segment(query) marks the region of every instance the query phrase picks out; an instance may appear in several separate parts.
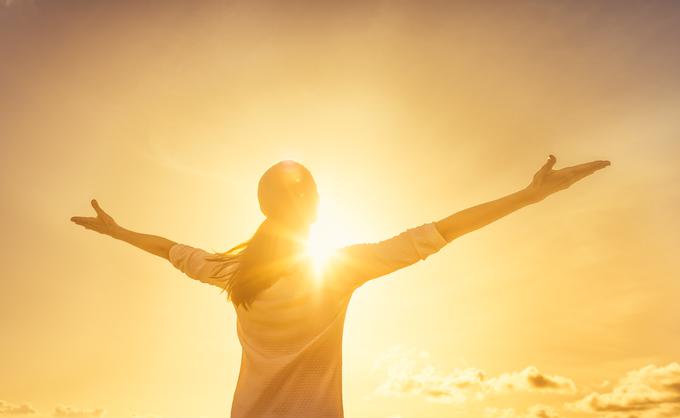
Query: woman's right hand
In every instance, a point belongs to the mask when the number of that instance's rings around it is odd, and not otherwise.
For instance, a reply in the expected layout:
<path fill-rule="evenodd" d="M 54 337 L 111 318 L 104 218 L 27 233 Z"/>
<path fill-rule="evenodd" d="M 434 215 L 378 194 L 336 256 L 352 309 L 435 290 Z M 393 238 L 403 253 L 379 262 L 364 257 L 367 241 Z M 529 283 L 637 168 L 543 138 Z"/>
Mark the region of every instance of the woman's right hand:
<path fill-rule="evenodd" d="M 119 225 L 114 220 L 110 215 L 103 211 L 96 200 L 97 199 L 91 199 L 91 204 L 98 216 L 94 217 L 81 217 L 75 216 L 70 219 L 73 222 L 88 229 L 107 235 L 114 237 L 121 229 Z"/>

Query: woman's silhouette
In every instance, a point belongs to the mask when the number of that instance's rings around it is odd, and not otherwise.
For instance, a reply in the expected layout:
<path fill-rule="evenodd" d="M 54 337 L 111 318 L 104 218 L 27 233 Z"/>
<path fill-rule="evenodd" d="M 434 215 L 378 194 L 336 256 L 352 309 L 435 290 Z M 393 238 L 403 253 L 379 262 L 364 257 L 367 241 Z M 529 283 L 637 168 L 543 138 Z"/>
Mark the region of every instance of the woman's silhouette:
<path fill-rule="evenodd" d="M 310 225 L 316 220 L 316 210 L 319 197 L 312 174 L 301 164 L 288 160 L 272 165 L 259 180 L 258 193 L 260 207 L 266 218 L 250 239 L 223 253 L 212 253 L 157 236 L 133 232 L 120 226 L 92 200 L 97 217 L 71 217 L 76 224 L 126 242 L 166 259 L 191 278 L 225 289 L 237 313 L 237 332 L 242 348 L 241 367 L 231 409 L 231 417 L 342 417 L 342 339 L 345 314 L 352 292 L 366 282 L 425 259 L 456 238 L 490 223 L 528 204 L 535 203 L 610 164 L 605 159 L 556 170 L 552 169 L 557 159 L 551 154 L 547 162 L 535 173 L 530 184 L 517 192 L 461 211 L 435 222 L 424 223 L 379 242 L 355 244 L 340 248 L 330 259 L 321 272 L 315 271 L 306 255 L 305 244 Z"/>

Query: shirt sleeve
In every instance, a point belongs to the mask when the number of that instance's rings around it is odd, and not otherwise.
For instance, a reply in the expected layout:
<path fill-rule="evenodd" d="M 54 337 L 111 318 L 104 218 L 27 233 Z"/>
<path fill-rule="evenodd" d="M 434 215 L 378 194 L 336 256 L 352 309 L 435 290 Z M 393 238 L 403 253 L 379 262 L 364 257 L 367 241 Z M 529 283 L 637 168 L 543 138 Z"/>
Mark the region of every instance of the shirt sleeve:
<path fill-rule="evenodd" d="M 222 288 L 224 288 L 228 271 L 225 268 L 233 271 L 236 265 L 235 263 L 227 266 L 222 262 L 218 261 L 207 260 L 206 257 L 212 255 L 208 252 L 202 249 L 183 244 L 177 243 L 170 247 L 168 258 L 172 265 L 191 278 L 196 280 Z M 211 276 L 218 274 L 225 277 L 219 278 L 212 278 Z"/>
<path fill-rule="evenodd" d="M 378 242 L 354 244 L 340 248 L 331 256 L 324 270 L 325 278 L 335 290 L 348 290 L 352 291 L 369 280 L 377 278 L 413 264 L 428 257 L 443 248 L 448 242 L 437 228 L 435 222 L 430 222 L 406 230 L 394 236 Z"/>

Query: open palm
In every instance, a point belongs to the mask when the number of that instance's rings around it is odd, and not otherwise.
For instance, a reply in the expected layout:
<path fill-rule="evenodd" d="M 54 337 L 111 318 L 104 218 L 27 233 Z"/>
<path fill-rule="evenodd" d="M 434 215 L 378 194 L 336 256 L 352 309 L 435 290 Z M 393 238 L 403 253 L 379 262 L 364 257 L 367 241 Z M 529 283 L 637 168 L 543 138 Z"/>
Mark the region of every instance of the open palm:
<path fill-rule="evenodd" d="M 107 235 L 112 235 L 119 226 L 110 215 L 103 211 L 96 200 L 92 198 L 91 203 L 97 214 L 97 217 L 79 217 L 75 216 L 71 218 L 71 221 L 88 229 Z"/>
<path fill-rule="evenodd" d="M 534 175 L 531 183 L 527 188 L 537 200 L 541 200 L 551 194 L 569 187 L 576 182 L 593 173 L 598 170 L 610 165 L 610 161 L 606 160 L 597 160 L 560 169 L 554 171 L 553 167 L 556 161 L 556 157 L 551 154 L 548 160 Z"/>

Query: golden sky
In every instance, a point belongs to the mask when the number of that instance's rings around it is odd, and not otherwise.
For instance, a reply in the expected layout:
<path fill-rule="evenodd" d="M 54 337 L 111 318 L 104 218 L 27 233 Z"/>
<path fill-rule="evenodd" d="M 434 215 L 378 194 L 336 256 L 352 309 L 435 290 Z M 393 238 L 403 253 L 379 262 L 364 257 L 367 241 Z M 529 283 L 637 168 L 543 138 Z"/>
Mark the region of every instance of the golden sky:
<path fill-rule="evenodd" d="M 3 232 L 0 244 L 0 416 L 84 418 L 216 418 L 228 416 L 240 360 L 234 313 L 218 290 L 185 277 L 165 260 L 74 225 L 68 218 L 93 213 L 88 201 L 94 197 L 122 226 L 211 250 L 225 250 L 249 237 L 263 218 L 257 206 L 256 185 L 265 168 L 282 159 L 297 159 L 313 172 L 321 195 L 321 216 L 314 233 L 332 245 L 381 239 L 523 188 L 550 153 L 557 155 L 556 168 L 604 158 L 613 164 L 571 188 L 453 242 L 423 262 L 366 284 L 356 292 L 349 308 L 344 337 L 344 396 L 346 417 L 413 418 L 680 418 L 680 217 L 680 47 L 680 5 L 674 1 L 512 2 L 411 2 L 229 1 L 179 2 L 5 0 L 0 3 L 0 218 Z"/>

